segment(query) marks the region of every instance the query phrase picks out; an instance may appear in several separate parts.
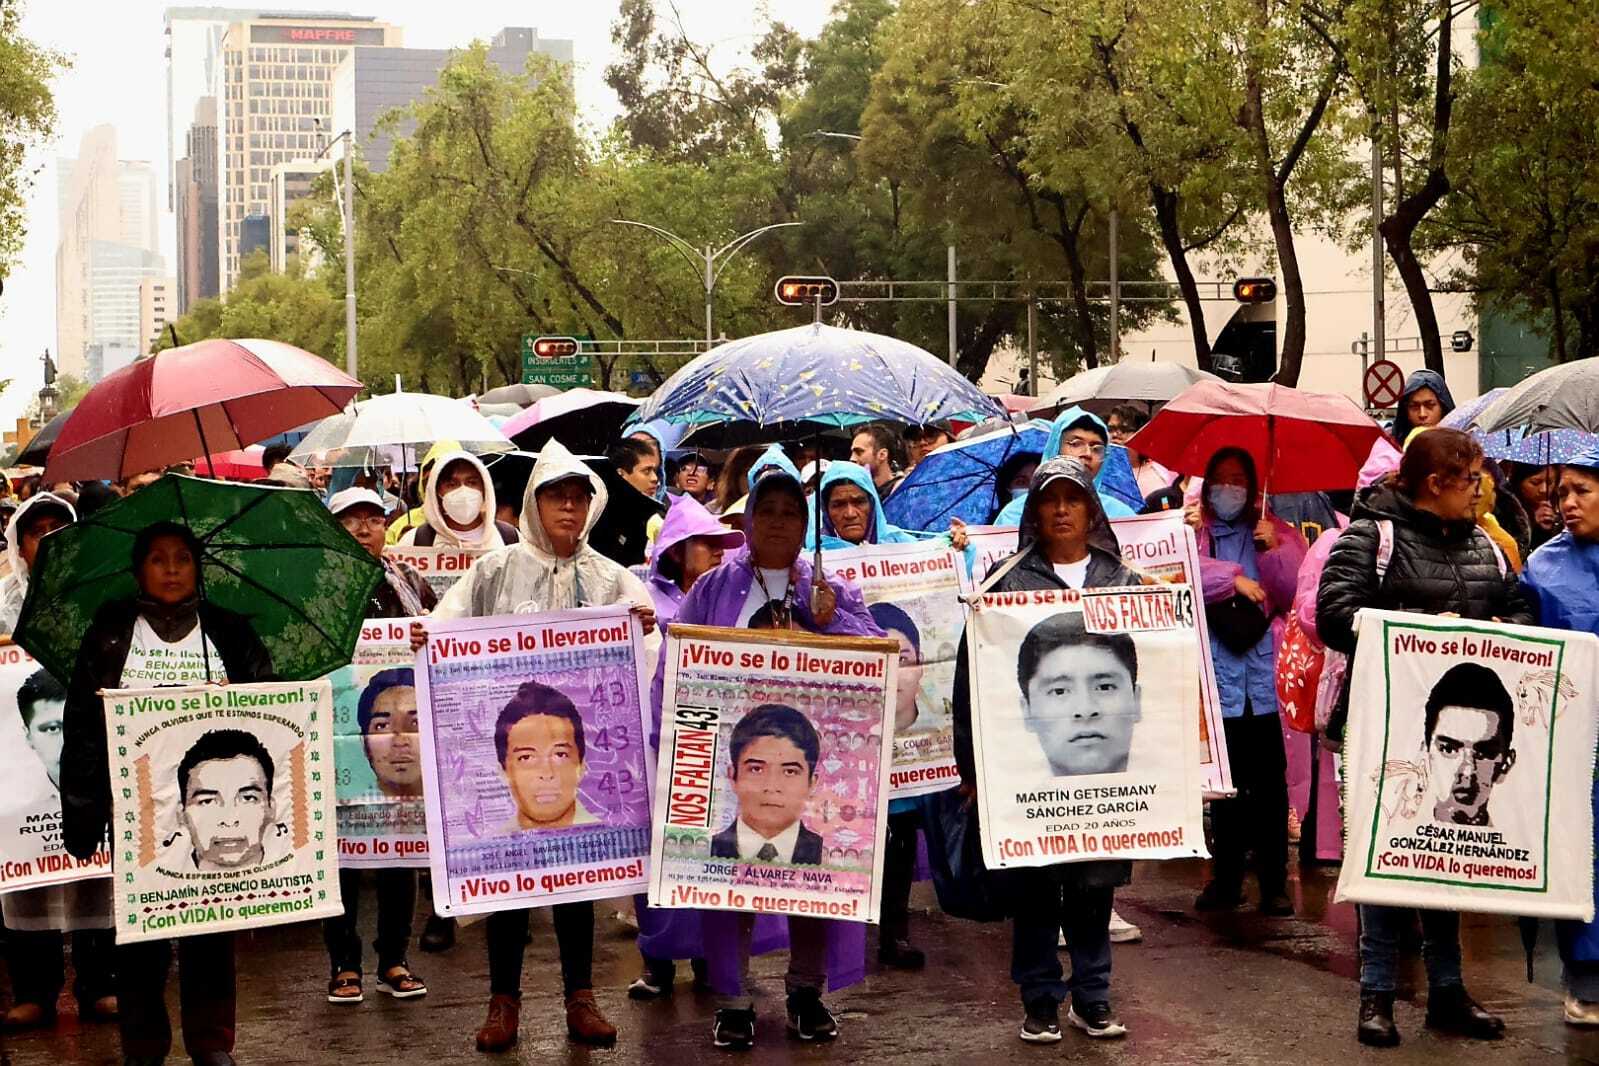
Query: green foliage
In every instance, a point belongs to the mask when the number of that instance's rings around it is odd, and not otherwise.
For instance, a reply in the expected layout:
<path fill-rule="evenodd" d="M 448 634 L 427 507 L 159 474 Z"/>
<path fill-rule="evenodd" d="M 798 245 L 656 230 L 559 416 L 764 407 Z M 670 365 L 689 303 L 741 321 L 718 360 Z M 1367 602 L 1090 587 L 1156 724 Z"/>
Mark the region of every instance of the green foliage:
<path fill-rule="evenodd" d="M 20 253 L 26 234 L 25 202 L 36 173 L 25 164 L 29 151 L 47 140 L 55 127 L 56 109 L 49 82 L 70 63 L 60 52 L 42 48 L 21 34 L 21 3 L 0 3 L 0 278 L 4 278 Z"/>
<path fill-rule="evenodd" d="M 157 351 L 173 347 L 171 333 L 175 331 L 182 345 L 214 337 L 236 338 L 257 337 L 283 341 L 319 355 L 336 364 L 342 363 L 343 335 L 342 302 L 336 300 L 323 283 L 303 277 L 297 268 L 286 275 L 271 274 L 265 253 L 258 251 L 242 261 L 239 282 L 224 300 L 210 299 L 197 301 L 154 346 Z"/>

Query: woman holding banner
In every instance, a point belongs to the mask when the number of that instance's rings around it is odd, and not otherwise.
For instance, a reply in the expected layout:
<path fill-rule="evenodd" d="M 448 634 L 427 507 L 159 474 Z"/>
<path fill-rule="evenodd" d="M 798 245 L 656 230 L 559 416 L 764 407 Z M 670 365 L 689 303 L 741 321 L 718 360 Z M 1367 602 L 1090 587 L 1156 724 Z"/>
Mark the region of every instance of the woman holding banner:
<path fill-rule="evenodd" d="M 1573 459 L 1560 472 L 1556 490 L 1564 530 L 1531 554 L 1523 575 L 1524 586 L 1535 605 L 1540 626 L 1599 633 L 1599 451 L 1590 451 Z M 1599 1026 L 1599 918 L 1592 922 L 1562 921 L 1557 926 L 1567 989 L 1564 1007 L 1565 1020 L 1573 1026 Z M 1593 801 L 1599 813 L 1599 778 L 1595 781 Z"/>
<path fill-rule="evenodd" d="M 745 509 L 746 547 L 697 582 L 677 613 L 678 623 L 748 628 L 764 617 L 775 627 L 838 635 L 882 636 L 855 585 L 832 577 L 815 584 L 811 564 L 801 553 L 811 521 L 798 470 L 774 444 L 750 468 L 750 493 Z M 749 970 L 749 956 L 782 946 L 782 920 L 744 913 L 676 911 L 673 916 L 674 936 L 680 939 L 671 957 L 699 956 L 707 959 L 710 983 L 719 1000 L 712 1038 L 717 1047 L 745 1050 L 753 1046 L 756 1021 Z M 820 997 L 824 987 L 837 990 L 864 977 L 864 925 L 794 915 L 786 920 L 790 960 L 785 980 L 788 1031 L 803 1041 L 828 1041 L 837 1037 L 837 1022 Z M 664 656 L 651 689 L 658 742 L 664 679 Z"/>
<path fill-rule="evenodd" d="M 106 604 L 86 631 L 66 694 L 62 763 L 63 835 L 67 851 L 86 860 L 105 842 L 111 818 L 110 773 L 103 689 L 217 681 L 246 683 L 276 680 L 270 657 L 246 618 L 198 599 L 201 546 L 188 527 L 161 521 L 139 532 L 132 551 L 133 573 L 140 591 L 136 598 Z M 178 938 L 181 1017 L 185 1049 L 202 1066 L 229 1066 L 234 1041 L 236 1002 L 234 933 L 214 933 Z M 118 1010 L 125 1064 L 163 1063 L 172 1043 L 164 990 L 173 952 L 172 940 L 148 940 L 117 947 Z"/>
<path fill-rule="evenodd" d="M 578 607 L 631 603 L 646 635 L 654 633 L 655 614 L 648 591 L 633 573 L 596 552 L 587 539 L 607 503 L 608 493 L 601 479 L 557 441 L 545 444 L 526 487 L 520 519 L 521 541 L 482 555 L 444 597 L 432 617 L 444 619 L 569 610 Z M 560 955 L 568 1037 L 584 1044 L 611 1045 L 618 1032 L 600 1010 L 592 991 L 594 910 L 592 902 L 556 904 L 551 909 Z M 476 1035 L 476 1046 L 483 1052 L 505 1051 L 517 1043 L 523 965 L 529 927 L 529 910 L 520 908 L 493 912 L 486 921 L 491 995 L 485 1022 Z M 411 639 L 418 648 L 425 640 L 425 627 L 415 623 Z M 654 652 L 654 640 L 645 645 Z"/>
<path fill-rule="evenodd" d="M 1483 451 L 1469 433 L 1436 427 L 1409 443 L 1392 486 L 1379 484 L 1356 500 L 1352 523 L 1335 544 L 1323 572 L 1317 599 L 1317 629 L 1326 646 L 1352 656 L 1356 650 L 1355 617 L 1362 607 L 1526 624 L 1533 620 L 1527 601 L 1502 555 L 1477 524 L 1475 510 L 1482 487 Z M 1429 988 L 1426 1023 L 1430 1028 L 1478 1039 L 1497 1039 L 1503 1034 L 1504 1022 L 1475 1003 L 1463 985 L 1458 912 L 1419 911 Z M 1360 1043 L 1390 1048 L 1401 1040 L 1393 1018 L 1400 940 L 1415 920 L 1413 909 L 1361 904 L 1361 993 L 1357 1033 Z M 1328 736 L 1341 740 L 1348 703 L 1329 722 Z"/>
<path fill-rule="evenodd" d="M 1011 975 L 1019 988 L 1025 1014 L 1019 1037 L 1030 1044 L 1060 1042 L 1059 1005 L 1070 995 L 1068 1022 L 1096 1039 L 1121 1037 L 1128 1031 L 1116 1018 L 1109 999 L 1111 964 L 1110 923 L 1115 889 L 1130 882 L 1131 862 L 1115 860 L 1066 863 L 1005 872 L 1013 919 Z M 1131 586 L 1143 583 L 1122 561 L 1119 543 L 1111 529 L 1087 464 L 1065 455 L 1045 461 L 1035 472 L 1020 520 L 1017 553 L 997 565 L 982 582 L 982 593 Z M 975 798 L 976 772 L 972 738 L 972 704 L 966 639 L 963 635 L 957 658 L 953 711 L 956 755 L 964 795 Z M 1072 964 L 1071 980 L 1065 982 L 1057 951 L 1060 936 L 1065 935 Z"/>

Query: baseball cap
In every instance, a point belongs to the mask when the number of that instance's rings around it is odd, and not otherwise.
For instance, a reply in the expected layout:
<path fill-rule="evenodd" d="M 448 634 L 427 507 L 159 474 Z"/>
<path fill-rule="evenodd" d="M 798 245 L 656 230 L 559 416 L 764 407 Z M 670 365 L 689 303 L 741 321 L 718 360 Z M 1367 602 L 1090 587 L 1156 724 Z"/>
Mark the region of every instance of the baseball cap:
<path fill-rule="evenodd" d="M 367 505 L 375 507 L 381 512 L 386 513 L 386 509 L 380 496 L 370 488 L 355 486 L 340 491 L 333 496 L 329 502 L 329 510 L 335 517 L 356 506 Z"/>

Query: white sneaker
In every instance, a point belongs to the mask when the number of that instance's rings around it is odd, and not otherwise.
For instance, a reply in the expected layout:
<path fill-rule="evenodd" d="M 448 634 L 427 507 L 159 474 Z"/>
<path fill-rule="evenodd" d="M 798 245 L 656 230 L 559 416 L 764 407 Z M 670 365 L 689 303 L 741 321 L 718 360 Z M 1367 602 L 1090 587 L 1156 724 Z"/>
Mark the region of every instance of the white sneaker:
<path fill-rule="evenodd" d="M 1113 908 L 1109 923 L 1109 938 L 1112 943 L 1136 943 L 1142 941 L 1142 933 L 1139 927 L 1125 920 Z"/>
<path fill-rule="evenodd" d="M 1564 999 L 1564 1020 L 1568 1025 L 1583 1027 L 1592 1027 L 1599 1026 L 1599 1002 L 1585 1001 L 1578 999 L 1569 993 Z"/>

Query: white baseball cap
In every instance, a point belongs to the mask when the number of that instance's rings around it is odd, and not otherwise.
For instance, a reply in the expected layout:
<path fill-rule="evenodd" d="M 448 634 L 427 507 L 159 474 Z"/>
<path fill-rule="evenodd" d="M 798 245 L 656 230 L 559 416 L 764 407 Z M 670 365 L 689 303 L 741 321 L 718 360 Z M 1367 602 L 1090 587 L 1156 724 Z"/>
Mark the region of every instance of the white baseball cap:
<path fill-rule="evenodd" d="M 367 505 L 375 507 L 382 513 L 387 513 L 381 497 L 370 488 L 355 486 L 336 492 L 329 502 L 329 510 L 335 517 L 356 506 Z"/>

